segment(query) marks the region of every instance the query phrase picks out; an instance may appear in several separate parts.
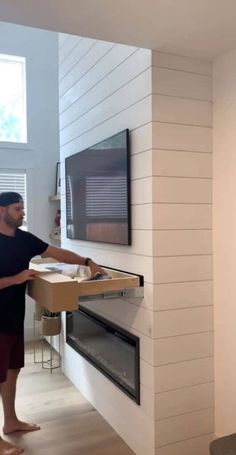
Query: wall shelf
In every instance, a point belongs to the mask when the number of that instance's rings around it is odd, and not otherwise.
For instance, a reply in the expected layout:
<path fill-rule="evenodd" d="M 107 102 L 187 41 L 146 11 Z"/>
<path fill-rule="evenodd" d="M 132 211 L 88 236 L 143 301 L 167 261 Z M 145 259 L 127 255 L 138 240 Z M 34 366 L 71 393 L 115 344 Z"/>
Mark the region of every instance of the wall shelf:
<path fill-rule="evenodd" d="M 60 194 L 55 194 L 57 195 L 53 195 L 49 196 L 49 202 L 56 203 L 60 203 L 59 204 L 59 206 L 56 204 L 57 209 L 56 212 L 56 218 L 58 213 L 60 209 L 60 204 L 61 196 Z M 59 242 L 60 244 L 61 238 L 61 234 L 56 232 L 56 231 L 60 229 L 57 227 L 55 227 L 55 233 L 54 231 L 49 234 L 49 239 L 53 241 L 54 242 Z M 56 219 L 55 220 L 56 222 Z"/>
<path fill-rule="evenodd" d="M 50 196 L 49 197 L 49 201 L 52 202 L 60 201 L 61 197 L 60 194 L 56 194 L 58 195 Z"/>
<path fill-rule="evenodd" d="M 52 240 L 60 242 L 61 240 L 61 235 L 59 234 L 55 234 L 51 233 L 50 235 L 49 233 L 49 238 Z"/>

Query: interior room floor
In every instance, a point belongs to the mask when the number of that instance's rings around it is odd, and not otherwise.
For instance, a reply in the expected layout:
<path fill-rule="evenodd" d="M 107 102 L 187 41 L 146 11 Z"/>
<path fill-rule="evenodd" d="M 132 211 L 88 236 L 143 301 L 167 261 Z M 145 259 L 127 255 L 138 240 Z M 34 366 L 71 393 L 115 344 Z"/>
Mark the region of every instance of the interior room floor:
<path fill-rule="evenodd" d="M 19 378 L 17 400 L 17 411 L 21 419 L 40 424 L 42 430 L 24 434 L 16 433 L 4 438 L 15 444 L 25 448 L 25 455 L 63 455 L 67 454 L 74 455 L 134 455 L 134 453 L 116 433 L 112 428 L 82 395 L 57 368 L 51 375 L 49 370 L 42 369 L 41 365 L 33 363 L 33 344 L 27 344 L 26 365 Z M 0 421 L 2 425 L 2 409 L 0 415 Z"/>

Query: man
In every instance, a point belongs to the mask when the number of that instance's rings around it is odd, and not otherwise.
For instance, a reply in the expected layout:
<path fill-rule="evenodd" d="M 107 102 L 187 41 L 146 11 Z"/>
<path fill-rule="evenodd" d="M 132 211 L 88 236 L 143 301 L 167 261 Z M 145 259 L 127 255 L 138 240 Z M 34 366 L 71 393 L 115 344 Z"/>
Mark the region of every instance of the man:
<path fill-rule="evenodd" d="M 32 431 L 41 429 L 38 425 L 21 421 L 17 417 L 15 409 L 15 401 L 17 377 L 24 364 L 24 325 L 25 303 L 25 293 L 27 281 L 34 279 L 38 272 L 29 269 L 29 263 L 32 257 L 39 255 L 46 257 L 51 257 L 61 262 L 89 266 L 93 277 L 98 272 L 104 274 L 104 270 L 89 258 L 85 258 L 67 250 L 51 246 L 30 233 L 19 229 L 22 224 L 24 216 L 24 207 L 22 197 L 16 192 L 5 192 L 0 194 L 0 393 L 3 405 L 4 417 L 3 434 L 10 434 L 16 431 Z M 17 455 L 23 452 L 23 449 L 13 446 L 0 437 L 0 455 Z"/>

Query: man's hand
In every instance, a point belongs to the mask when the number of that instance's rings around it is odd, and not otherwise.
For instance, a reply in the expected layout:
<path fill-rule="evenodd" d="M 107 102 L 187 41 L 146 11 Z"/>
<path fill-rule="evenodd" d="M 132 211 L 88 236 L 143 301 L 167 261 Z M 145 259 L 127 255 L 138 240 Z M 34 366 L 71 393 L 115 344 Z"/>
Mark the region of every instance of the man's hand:
<path fill-rule="evenodd" d="M 89 265 L 91 273 L 91 278 L 92 278 L 98 273 L 100 273 L 102 275 L 107 275 L 107 274 L 104 269 L 103 269 L 97 264 L 91 260 L 89 261 Z"/>
<path fill-rule="evenodd" d="M 31 269 L 27 269 L 14 276 L 15 280 L 15 284 L 21 284 L 27 281 L 32 280 L 39 274 L 39 272 Z"/>
<path fill-rule="evenodd" d="M 16 285 L 21 284 L 27 281 L 32 280 L 39 274 L 39 272 L 34 270 L 28 269 L 27 269 L 15 275 L 7 277 L 0 278 L 0 290 L 12 286 Z"/>

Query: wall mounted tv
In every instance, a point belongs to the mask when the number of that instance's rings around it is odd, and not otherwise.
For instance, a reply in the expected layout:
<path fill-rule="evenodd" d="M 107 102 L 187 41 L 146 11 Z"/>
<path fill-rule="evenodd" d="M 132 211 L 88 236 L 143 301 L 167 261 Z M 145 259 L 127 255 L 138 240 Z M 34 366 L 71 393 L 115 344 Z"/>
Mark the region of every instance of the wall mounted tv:
<path fill-rule="evenodd" d="M 67 237 L 73 239 L 127 245 L 131 245 L 131 229 L 130 178 L 129 129 L 127 129 L 97 144 L 66 158 L 65 162 L 66 184 L 66 203 Z"/>

